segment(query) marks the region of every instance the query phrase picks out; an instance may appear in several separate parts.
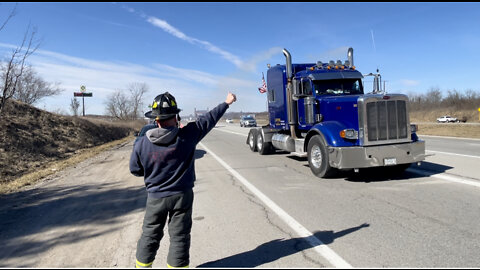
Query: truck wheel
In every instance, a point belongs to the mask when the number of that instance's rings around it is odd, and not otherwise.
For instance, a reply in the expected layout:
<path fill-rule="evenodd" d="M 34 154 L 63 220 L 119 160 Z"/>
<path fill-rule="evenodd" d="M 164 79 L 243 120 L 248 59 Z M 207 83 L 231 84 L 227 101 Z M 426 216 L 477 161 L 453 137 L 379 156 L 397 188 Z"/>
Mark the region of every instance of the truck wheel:
<path fill-rule="evenodd" d="M 321 178 L 326 177 L 332 176 L 334 173 L 334 168 L 330 167 L 329 162 L 329 158 L 326 145 L 323 142 L 323 141 L 319 135 L 315 135 L 309 140 L 307 148 L 307 154 L 308 158 L 309 166 L 314 175 Z"/>
<path fill-rule="evenodd" d="M 249 146 L 249 147 L 252 152 L 256 152 L 257 150 L 257 143 L 256 145 L 257 137 L 257 133 L 258 133 L 256 129 L 250 129 L 247 139 L 247 143 Z"/>
<path fill-rule="evenodd" d="M 263 134 L 260 130 L 257 134 L 257 138 L 256 145 L 258 151 L 260 155 L 265 155 L 270 153 L 273 151 L 273 147 L 271 143 L 272 142 L 265 142 Z"/>

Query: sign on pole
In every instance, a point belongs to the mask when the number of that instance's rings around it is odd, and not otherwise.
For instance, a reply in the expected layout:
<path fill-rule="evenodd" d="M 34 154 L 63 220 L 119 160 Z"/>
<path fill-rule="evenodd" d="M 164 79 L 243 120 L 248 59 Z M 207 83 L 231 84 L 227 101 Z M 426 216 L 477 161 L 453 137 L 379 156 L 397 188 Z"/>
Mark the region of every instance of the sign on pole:
<path fill-rule="evenodd" d="M 85 110 L 84 101 L 84 97 L 92 97 L 93 95 L 93 93 L 92 92 L 88 93 L 86 93 L 86 88 L 83 84 L 80 88 L 80 91 L 82 92 L 74 92 L 74 97 L 82 97 L 83 109 L 83 116 L 85 116 Z"/>

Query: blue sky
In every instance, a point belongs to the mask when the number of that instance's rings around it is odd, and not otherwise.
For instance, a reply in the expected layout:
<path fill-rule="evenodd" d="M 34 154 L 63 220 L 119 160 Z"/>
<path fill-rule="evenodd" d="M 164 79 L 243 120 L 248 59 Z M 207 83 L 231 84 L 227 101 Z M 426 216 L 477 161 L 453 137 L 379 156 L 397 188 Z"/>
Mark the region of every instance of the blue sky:
<path fill-rule="evenodd" d="M 480 91 L 477 73 L 480 60 L 480 3 L 254 3 L 250 2 L 242 3 L 60 3 L 17 3 L 17 13 L 0 33 L 0 56 L 2 60 L 20 43 L 29 23 L 37 28 L 38 36 L 42 38 L 41 46 L 28 60 L 38 73 L 48 82 L 59 82 L 65 91 L 59 96 L 44 99 L 35 106 L 52 111 L 59 110 L 69 113 L 69 105 L 74 92 L 78 92 L 81 85 L 85 85 L 94 97 L 85 99 L 87 114 L 104 114 L 106 98 L 117 89 L 126 90 L 129 84 L 138 82 L 147 84 L 150 88 L 144 99 L 144 111 L 157 94 L 168 91 L 174 95 L 184 115 L 193 113 L 194 108 L 201 109 L 212 108 L 224 100 L 228 91 L 236 92 L 238 101 L 231 107 L 231 111 L 265 111 L 267 95 L 259 93 L 258 88 L 261 84 L 262 72 L 266 73 L 266 65 L 284 64 L 283 48 L 289 49 L 294 63 L 335 60 L 345 60 L 348 47 L 354 47 L 354 65 L 364 74 L 372 72 L 379 68 L 389 92 L 409 93 L 423 93 L 436 86 L 446 94 L 448 89 Z M 16 3 L 0 3 L 0 22 L 4 21 Z M 371 76 L 365 80 L 367 90 L 371 89 Z"/>

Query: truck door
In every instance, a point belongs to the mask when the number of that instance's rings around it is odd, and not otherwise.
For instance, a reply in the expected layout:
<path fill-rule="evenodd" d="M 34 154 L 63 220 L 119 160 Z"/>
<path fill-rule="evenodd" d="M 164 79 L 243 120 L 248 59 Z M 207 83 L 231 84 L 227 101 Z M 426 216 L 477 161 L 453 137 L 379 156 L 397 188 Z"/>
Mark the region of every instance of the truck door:
<path fill-rule="evenodd" d="M 313 87 L 311 79 L 307 77 L 304 77 L 297 81 L 298 83 L 296 84 L 297 90 L 295 95 L 298 99 L 297 106 L 299 125 L 299 129 L 309 129 L 314 124 L 315 106 L 315 99 L 313 95 Z"/>

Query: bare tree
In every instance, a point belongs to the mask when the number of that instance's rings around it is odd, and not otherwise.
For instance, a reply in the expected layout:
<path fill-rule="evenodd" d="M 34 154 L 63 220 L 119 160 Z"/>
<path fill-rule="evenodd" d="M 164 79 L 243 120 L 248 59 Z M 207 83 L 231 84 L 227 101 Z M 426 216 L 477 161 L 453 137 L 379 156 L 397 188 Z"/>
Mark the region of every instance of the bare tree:
<path fill-rule="evenodd" d="M 15 6 L 12 10 L 9 15 L 5 20 L 0 27 L 0 31 L 5 27 L 10 19 L 16 15 L 16 10 L 17 4 L 15 4 Z"/>
<path fill-rule="evenodd" d="M 1 67 L 1 75 L 0 92 L 2 96 L 0 98 L 0 116 L 7 100 L 13 97 L 17 91 L 19 83 L 24 72 L 26 67 L 26 60 L 30 55 L 34 53 L 39 46 L 40 42 L 34 39 L 36 34 L 36 30 L 34 27 L 30 32 L 30 27 L 29 25 L 26 31 L 22 42 L 20 46 L 13 50 L 11 55 L 7 61 Z"/>
<path fill-rule="evenodd" d="M 421 110 L 425 108 L 425 106 L 424 106 L 426 102 L 424 96 L 424 95 L 416 93 L 410 93 L 408 94 L 409 100 L 409 105 L 411 110 L 416 111 Z"/>
<path fill-rule="evenodd" d="M 122 120 L 133 119 L 137 119 L 140 113 L 140 109 L 143 105 L 142 101 L 143 95 L 147 92 L 149 87 L 146 83 L 130 83 L 128 87 L 127 91 L 117 90 L 108 97 L 106 103 L 106 113 L 111 116 Z"/>
<path fill-rule="evenodd" d="M 424 96 L 426 102 L 428 106 L 428 108 L 435 108 L 439 106 L 442 100 L 442 93 L 438 87 L 434 88 L 435 87 L 431 87 Z"/>
<path fill-rule="evenodd" d="M 78 111 L 80 104 L 80 103 L 75 97 L 71 99 L 70 108 L 70 109 L 72 112 L 74 116 L 78 116 Z"/>
<path fill-rule="evenodd" d="M 128 89 L 131 95 L 131 99 L 132 114 L 132 118 L 135 119 L 139 116 L 139 108 L 142 107 L 142 99 L 144 94 L 148 91 L 148 87 L 146 83 L 133 83 L 128 86 Z"/>
<path fill-rule="evenodd" d="M 477 92 L 471 89 L 467 89 L 469 90 L 466 90 L 464 95 L 465 99 L 465 106 L 466 108 L 470 108 L 477 109 L 480 104 L 480 92 L 477 91 Z"/>
<path fill-rule="evenodd" d="M 448 90 L 448 92 L 447 96 L 443 101 L 443 102 L 447 107 L 451 107 L 456 109 L 460 109 L 463 103 L 462 100 L 462 96 L 460 92 L 455 89 L 451 90 Z"/>
<path fill-rule="evenodd" d="M 35 103 L 42 98 L 57 95 L 64 91 L 63 89 L 59 88 L 59 83 L 49 83 L 40 78 L 30 65 L 25 68 L 23 76 L 20 77 L 18 82 L 16 91 L 13 95 L 13 98 L 28 104 L 31 105 Z"/>
<path fill-rule="evenodd" d="M 107 113 L 107 114 L 118 119 L 122 120 L 126 120 L 130 118 L 132 114 L 132 108 L 130 98 L 126 95 L 124 94 L 122 90 L 117 90 L 109 96 L 108 97 L 106 103 L 107 109 L 106 107 Z"/>

